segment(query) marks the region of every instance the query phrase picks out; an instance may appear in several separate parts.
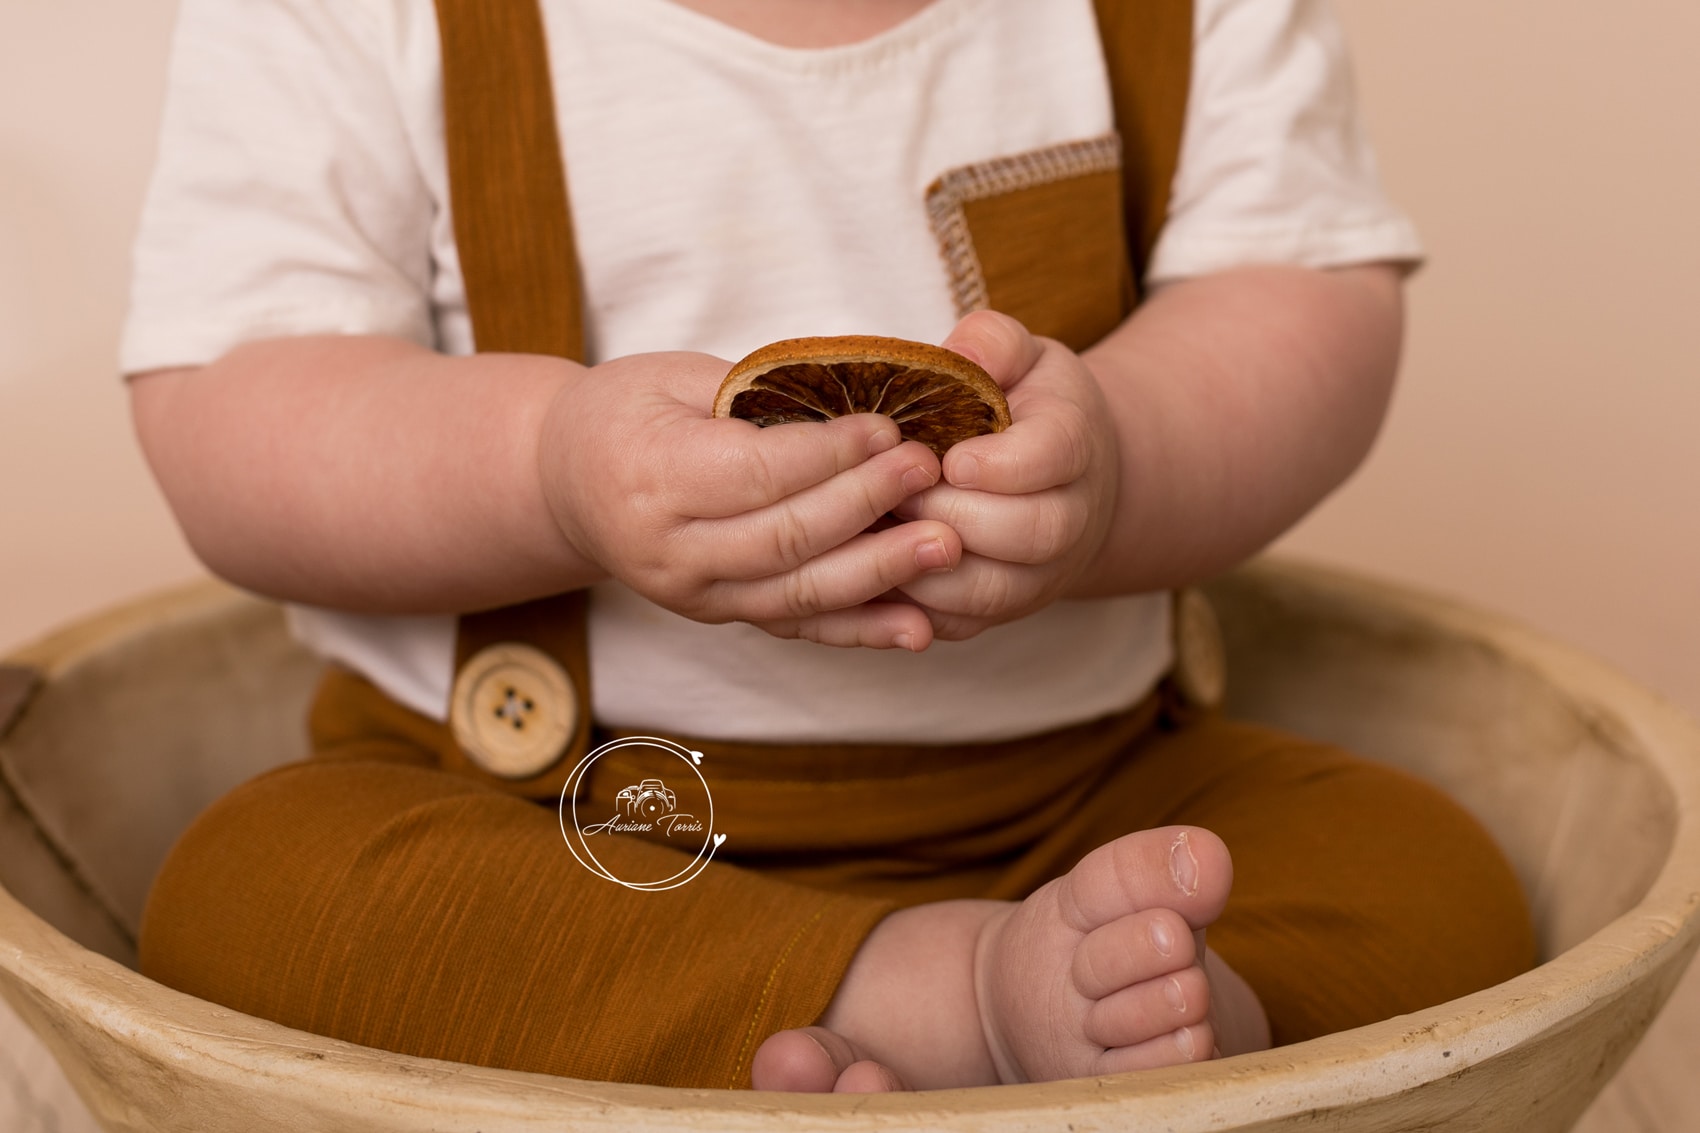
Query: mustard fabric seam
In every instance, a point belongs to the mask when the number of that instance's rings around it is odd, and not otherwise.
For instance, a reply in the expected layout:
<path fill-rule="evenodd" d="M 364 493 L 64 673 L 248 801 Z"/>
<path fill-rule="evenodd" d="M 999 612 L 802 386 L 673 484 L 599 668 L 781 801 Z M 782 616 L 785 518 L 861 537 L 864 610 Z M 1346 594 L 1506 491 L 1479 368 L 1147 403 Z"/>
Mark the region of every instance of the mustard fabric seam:
<path fill-rule="evenodd" d="M 826 910 L 823 906 L 798 928 L 781 952 L 770 971 L 757 1002 L 745 1039 L 741 1046 L 728 1089 L 740 1089 L 762 1016 L 779 974 L 789 957 L 803 937 L 823 917 Z"/>
<path fill-rule="evenodd" d="M 989 307 L 989 295 L 984 273 L 969 229 L 964 206 L 970 202 L 1075 177 L 1122 170 L 1122 141 L 1115 131 L 1106 134 L 962 166 L 947 171 L 929 185 L 924 198 L 929 220 L 944 260 L 958 317 Z"/>

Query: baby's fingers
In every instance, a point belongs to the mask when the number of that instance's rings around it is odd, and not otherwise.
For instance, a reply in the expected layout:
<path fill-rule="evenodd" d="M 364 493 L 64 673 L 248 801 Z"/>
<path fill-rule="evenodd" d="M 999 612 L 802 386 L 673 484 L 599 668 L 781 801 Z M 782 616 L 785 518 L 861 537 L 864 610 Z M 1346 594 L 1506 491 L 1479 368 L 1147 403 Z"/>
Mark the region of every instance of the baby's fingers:
<path fill-rule="evenodd" d="M 759 623 L 801 622 L 827 612 L 844 610 L 867 603 L 932 571 L 948 571 L 961 559 L 961 544 L 954 531 L 942 524 L 921 521 L 861 535 L 782 574 L 748 581 L 722 581 L 711 584 L 705 597 L 707 605 L 728 618 Z"/>
<path fill-rule="evenodd" d="M 954 571 L 921 576 L 901 586 L 903 595 L 938 615 L 933 621 L 938 636 L 942 638 L 957 636 L 946 629 L 954 621 L 962 624 L 1006 621 L 1025 614 L 1047 601 L 1055 575 L 1050 568 L 1013 564 L 968 554 L 963 556 Z"/>
<path fill-rule="evenodd" d="M 858 414 L 818 423 L 788 424 L 759 429 L 747 422 L 710 419 L 693 422 L 687 443 L 673 447 L 666 454 L 668 481 L 690 495 L 680 512 L 702 518 L 731 516 L 766 507 L 897 447 L 901 439 L 896 424 L 890 418 L 873 414 Z"/>
<path fill-rule="evenodd" d="M 946 455 L 943 465 L 944 479 L 958 487 L 1008 495 L 1032 493 L 1072 483 L 1088 473 L 1099 447 L 1092 423 L 1079 405 L 1060 397 L 1036 393 L 1021 403 L 1014 422 L 1005 432 L 969 438 L 955 445 Z"/>
<path fill-rule="evenodd" d="M 850 609 L 830 611 L 807 618 L 755 623 L 758 627 L 777 637 L 802 639 L 839 647 L 897 648 L 918 652 L 926 648 L 933 639 L 932 624 L 926 613 L 912 604 L 901 602 L 870 602 Z"/>
<path fill-rule="evenodd" d="M 1040 564 L 1058 560 L 1074 549 L 1086 533 L 1090 517 L 1086 494 L 1072 486 L 1017 496 L 961 490 L 945 483 L 903 501 L 893 512 L 903 520 L 929 519 L 944 523 L 959 533 L 965 552 L 1011 563 Z"/>
<path fill-rule="evenodd" d="M 756 511 L 729 518 L 697 521 L 691 527 L 691 541 L 701 562 L 715 578 L 731 580 L 762 579 L 792 571 L 869 529 L 906 498 L 935 484 L 938 464 L 929 450 L 917 443 L 908 443 L 895 450 Z"/>

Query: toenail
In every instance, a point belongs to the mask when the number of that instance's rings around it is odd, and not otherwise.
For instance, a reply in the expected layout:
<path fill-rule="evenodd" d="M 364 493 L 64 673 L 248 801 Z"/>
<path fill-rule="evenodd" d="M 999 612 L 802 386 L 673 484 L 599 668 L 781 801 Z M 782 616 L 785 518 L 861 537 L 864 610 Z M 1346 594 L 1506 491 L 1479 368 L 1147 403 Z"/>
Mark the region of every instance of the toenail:
<path fill-rule="evenodd" d="M 1150 926 L 1150 936 L 1153 946 L 1160 955 L 1167 957 L 1171 955 L 1174 947 L 1174 936 L 1172 931 L 1166 923 L 1160 920 L 1153 920 Z"/>
<path fill-rule="evenodd" d="M 1188 896 L 1196 895 L 1198 887 L 1198 865 L 1190 847 L 1190 843 L 1187 833 L 1183 832 L 1177 836 L 1171 849 L 1170 862 L 1173 877 L 1180 889 Z"/>
<path fill-rule="evenodd" d="M 1190 1028 L 1181 1028 L 1173 1033 L 1176 1044 L 1183 1057 L 1188 1060 L 1192 1059 L 1195 1051 L 1195 1041 Z"/>
<path fill-rule="evenodd" d="M 837 1070 L 836 1062 L 831 1053 L 820 1039 L 805 1029 L 797 1032 L 806 1037 L 834 1067 L 835 1071 Z"/>
<path fill-rule="evenodd" d="M 1183 989 L 1176 978 L 1172 977 L 1166 981 L 1164 988 L 1165 999 L 1173 1009 L 1179 1012 L 1184 1012 L 1186 1008 L 1186 1001 Z"/>

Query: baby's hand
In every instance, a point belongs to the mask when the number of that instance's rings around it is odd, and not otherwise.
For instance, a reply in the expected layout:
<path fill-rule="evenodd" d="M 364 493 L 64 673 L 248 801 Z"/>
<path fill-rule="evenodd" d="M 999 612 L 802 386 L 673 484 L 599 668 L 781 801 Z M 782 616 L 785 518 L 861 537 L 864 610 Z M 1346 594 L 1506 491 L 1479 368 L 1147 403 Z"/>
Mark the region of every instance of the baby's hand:
<path fill-rule="evenodd" d="M 939 639 L 959 640 L 1033 612 L 1065 595 L 1103 547 L 1115 508 L 1119 468 L 1118 439 L 1098 383 L 1078 356 L 1056 341 L 1033 337 L 1017 320 L 992 312 L 978 312 L 963 319 L 943 344 L 979 362 L 1007 392 L 1013 422 L 1005 432 L 964 440 L 945 453 L 943 482 L 896 507 L 895 514 L 905 520 L 939 520 L 959 533 L 964 552 L 955 572 L 921 577 L 900 586 L 901 592 L 927 610 Z"/>
<path fill-rule="evenodd" d="M 538 462 L 546 496 L 562 533 L 579 553 L 658 605 L 701 622 L 749 621 L 780 637 L 801 637 L 830 644 L 922 649 L 932 640 L 928 615 L 906 602 L 876 600 L 885 593 L 957 562 L 963 550 L 952 528 L 941 522 L 906 523 L 876 532 L 866 530 L 902 500 L 937 483 L 940 465 L 926 446 L 901 440 L 891 419 L 865 414 L 823 422 L 761 428 L 742 420 L 710 419 L 709 408 L 729 363 L 700 353 L 634 355 L 599 365 L 557 397 L 543 423 Z"/>

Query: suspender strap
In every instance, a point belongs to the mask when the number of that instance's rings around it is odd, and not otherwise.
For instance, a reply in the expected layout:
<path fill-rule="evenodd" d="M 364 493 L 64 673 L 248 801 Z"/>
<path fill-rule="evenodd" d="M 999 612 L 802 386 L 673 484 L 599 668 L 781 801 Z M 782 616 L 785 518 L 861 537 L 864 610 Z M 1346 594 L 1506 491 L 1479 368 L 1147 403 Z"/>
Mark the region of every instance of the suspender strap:
<path fill-rule="evenodd" d="M 436 0 L 442 59 L 445 136 L 455 234 L 477 350 L 542 354 L 584 360 L 582 294 L 539 6 L 525 0 Z M 458 747 L 444 753 L 445 766 L 528 796 L 557 794 L 573 764 L 588 748 L 591 724 L 586 636 L 587 594 L 577 591 L 499 610 L 466 615 L 458 621 L 455 656 L 457 679 L 450 712 Z M 567 703 L 561 701 L 559 670 L 537 671 L 546 661 L 565 669 Z M 514 644 L 532 647 L 542 656 L 511 649 Z"/>
<path fill-rule="evenodd" d="M 584 361 L 581 289 L 540 10 L 527 0 L 436 0 L 442 53 L 445 130 L 455 234 L 478 351 L 546 354 Z"/>
<path fill-rule="evenodd" d="M 1093 0 L 1110 79 L 1116 125 L 1123 144 L 1124 211 L 1135 280 L 1141 279 L 1167 214 L 1172 184 L 1178 163 L 1189 90 L 1193 49 L 1193 0 Z"/>

